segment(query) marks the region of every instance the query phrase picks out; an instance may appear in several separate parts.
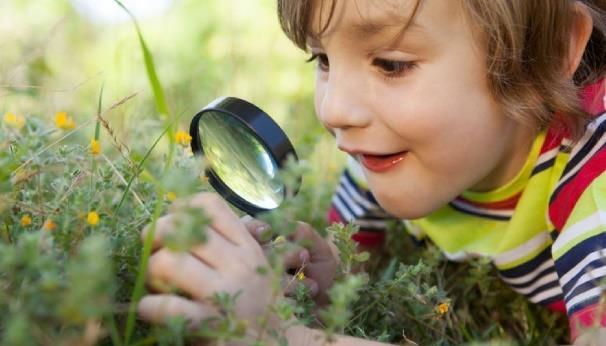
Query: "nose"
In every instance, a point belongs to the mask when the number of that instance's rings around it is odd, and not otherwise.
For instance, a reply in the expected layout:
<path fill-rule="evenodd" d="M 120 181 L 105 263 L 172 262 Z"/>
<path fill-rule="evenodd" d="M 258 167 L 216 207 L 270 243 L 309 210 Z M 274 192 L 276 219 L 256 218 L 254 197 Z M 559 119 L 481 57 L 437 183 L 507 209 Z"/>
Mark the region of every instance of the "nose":
<path fill-rule="evenodd" d="M 317 81 L 324 85 L 318 85 L 317 93 L 318 111 L 320 120 L 329 130 L 346 129 L 354 127 L 363 127 L 367 126 L 370 120 L 365 104 L 365 89 L 356 79 L 355 75 L 339 74 L 334 68 L 330 72 L 329 78 L 324 81 Z"/>

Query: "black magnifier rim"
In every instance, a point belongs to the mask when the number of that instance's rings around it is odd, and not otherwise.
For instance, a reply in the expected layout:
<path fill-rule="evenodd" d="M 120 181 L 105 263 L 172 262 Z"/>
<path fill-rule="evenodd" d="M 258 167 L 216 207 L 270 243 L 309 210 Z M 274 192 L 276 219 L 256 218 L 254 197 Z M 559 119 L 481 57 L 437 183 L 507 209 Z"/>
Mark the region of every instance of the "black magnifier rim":
<path fill-rule="evenodd" d="M 204 155 L 198 123 L 206 113 L 215 112 L 226 114 L 240 121 L 265 148 L 280 169 L 285 167 L 288 158 L 291 154 L 298 161 L 298 156 L 287 136 L 274 120 L 265 112 L 250 102 L 234 97 L 224 97 L 213 101 L 194 116 L 190 124 L 191 146 L 193 153 L 197 155 Z M 209 164 L 205 172 L 211 185 L 227 200 L 238 208 L 251 215 L 272 210 L 260 207 L 247 201 L 230 188 L 216 173 Z M 290 195 L 294 196 L 298 192 L 301 182 L 300 176 L 294 191 L 287 191 L 285 185 L 284 198 Z"/>

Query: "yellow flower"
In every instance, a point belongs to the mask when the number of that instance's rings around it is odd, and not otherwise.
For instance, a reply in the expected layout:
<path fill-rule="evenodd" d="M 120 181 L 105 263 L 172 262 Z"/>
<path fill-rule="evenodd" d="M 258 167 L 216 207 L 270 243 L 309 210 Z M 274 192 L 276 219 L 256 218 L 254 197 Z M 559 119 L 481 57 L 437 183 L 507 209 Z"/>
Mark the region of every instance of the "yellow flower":
<path fill-rule="evenodd" d="M 32 224 L 32 220 L 30 215 L 28 214 L 26 214 L 22 216 L 21 221 L 21 225 L 24 227 L 30 226 Z"/>
<path fill-rule="evenodd" d="M 296 279 L 299 281 L 303 281 L 306 278 L 303 272 L 301 271 L 296 275 Z"/>
<path fill-rule="evenodd" d="M 101 146 L 98 140 L 92 139 L 90 143 L 90 151 L 92 155 L 97 155 L 101 153 Z"/>
<path fill-rule="evenodd" d="M 43 225 L 43 229 L 47 231 L 51 231 L 55 230 L 57 226 L 55 222 L 51 219 L 47 219 L 44 223 Z"/>
<path fill-rule="evenodd" d="M 189 146 L 190 142 L 191 142 L 192 138 L 188 133 L 182 130 L 180 130 L 176 132 L 175 136 L 175 140 L 176 142 L 184 147 L 185 147 Z"/>
<path fill-rule="evenodd" d="M 4 115 L 4 122 L 8 124 L 10 126 L 20 129 L 25 125 L 25 118 L 21 115 L 16 115 L 12 113 L 9 112 Z"/>
<path fill-rule="evenodd" d="M 177 195 L 173 192 L 167 192 L 165 195 L 166 200 L 170 201 L 171 202 L 175 201 L 177 199 Z"/>
<path fill-rule="evenodd" d="M 280 235 L 273 240 L 273 244 L 276 245 L 280 245 L 286 242 L 286 238 L 284 236 Z"/>
<path fill-rule="evenodd" d="M 96 226 L 98 223 L 100 218 L 97 212 L 94 211 L 90 211 L 87 216 L 87 223 L 92 226 Z"/>
<path fill-rule="evenodd" d="M 55 115 L 55 125 L 59 128 L 65 130 L 70 130 L 74 128 L 75 128 L 75 121 L 65 112 L 57 112 Z"/>
<path fill-rule="evenodd" d="M 449 310 L 450 304 L 447 302 L 445 302 L 440 304 L 435 308 L 436 312 L 440 315 L 443 315 L 447 313 Z"/>

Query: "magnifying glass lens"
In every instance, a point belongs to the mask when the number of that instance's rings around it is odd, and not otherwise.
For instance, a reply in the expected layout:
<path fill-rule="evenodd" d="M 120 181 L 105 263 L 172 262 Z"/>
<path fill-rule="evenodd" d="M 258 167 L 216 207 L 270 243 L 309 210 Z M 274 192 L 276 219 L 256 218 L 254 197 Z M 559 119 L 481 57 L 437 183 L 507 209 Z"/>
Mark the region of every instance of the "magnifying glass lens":
<path fill-rule="evenodd" d="M 278 165 L 263 145 L 242 122 L 228 114 L 209 110 L 198 122 L 201 145 L 209 164 L 216 175 L 232 190 L 248 202 L 263 209 L 275 209 L 282 203 L 285 193 L 284 183 L 278 177 Z"/>

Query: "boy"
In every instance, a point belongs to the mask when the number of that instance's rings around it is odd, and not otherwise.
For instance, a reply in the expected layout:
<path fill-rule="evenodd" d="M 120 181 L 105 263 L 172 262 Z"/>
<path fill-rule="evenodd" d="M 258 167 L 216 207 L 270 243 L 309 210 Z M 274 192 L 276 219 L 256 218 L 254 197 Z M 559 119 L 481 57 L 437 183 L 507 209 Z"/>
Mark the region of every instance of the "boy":
<path fill-rule="evenodd" d="M 598 282 L 606 273 L 602 258 L 606 242 L 606 169 L 604 96 L 606 3 L 602 1 L 502 0 L 292 1 L 278 1 L 283 29 L 300 48 L 309 48 L 318 65 L 315 104 L 318 117 L 352 159 L 335 197 L 330 219 L 358 222 L 363 230 L 354 237 L 366 247 L 381 242 L 381 221 L 390 216 L 406 220 L 412 233 L 429 238 L 451 258 L 459 261 L 469 256 L 491 256 L 505 282 L 532 301 L 568 313 L 573 341 L 577 337 L 579 325 L 606 324 L 606 316 L 597 311 L 602 289 Z M 269 301 L 266 278 L 256 277 L 255 267 L 267 264 L 258 245 L 226 205 L 211 194 L 194 197 L 192 204 L 204 208 L 214 220 L 209 242 L 192 250 L 191 255 L 158 250 L 150 260 L 150 280 L 168 281 L 193 296 L 193 301 L 171 295 L 150 295 L 140 302 L 140 314 L 149 321 L 162 322 L 167 315 L 184 314 L 195 321 L 217 313 L 203 300 L 217 290 L 243 291 L 236 310 L 254 326 L 255 317 Z M 307 227 L 301 226 L 296 237 L 311 239 L 316 245 L 287 261 L 293 268 L 308 260 L 305 274 L 321 303 L 332 280 L 336 260 L 331 246 Z M 291 344 L 311 344 L 319 332 L 296 326 L 286 333 Z M 159 221 L 157 246 L 161 246 L 161 234 L 172 231 L 170 214 Z M 339 337 L 334 344 L 371 345 L 370 341 Z"/>

